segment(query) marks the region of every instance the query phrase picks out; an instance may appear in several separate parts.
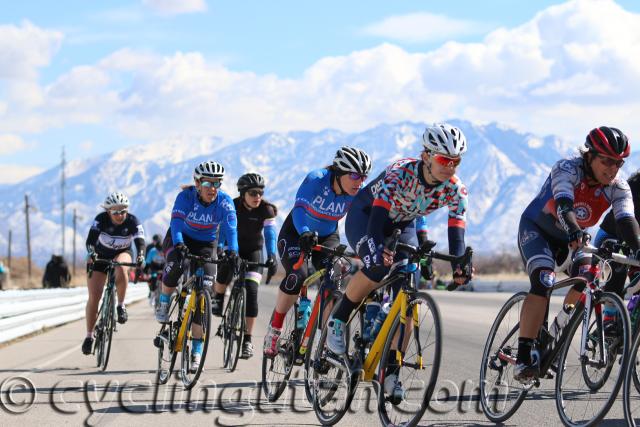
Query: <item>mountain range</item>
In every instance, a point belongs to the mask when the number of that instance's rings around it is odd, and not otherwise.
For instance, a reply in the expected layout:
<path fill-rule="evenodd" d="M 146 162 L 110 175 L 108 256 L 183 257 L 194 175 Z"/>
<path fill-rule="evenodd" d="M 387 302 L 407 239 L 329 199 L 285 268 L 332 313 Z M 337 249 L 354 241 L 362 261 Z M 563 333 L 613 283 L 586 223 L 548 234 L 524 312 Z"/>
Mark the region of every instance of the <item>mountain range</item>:
<path fill-rule="evenodd" d="M 131 147 L 100 156 L 68 162 L 65 169 L 66 183 L 66 254 L 71 255 L 72 229 L 71 212 L 76 209 L 78 216 L 76 241 L 79 257 L 84 256 L 84 241 L 93 218 L 101 211 L 100 205 L 109 192 L 119 190 L 125 192 L 131 200 L 130 210 L 141 220 L 149 236 L 155 233 L 164 234 L 169 224 L 171 208 L 181 185 L 192 182 L 192 172 L 195 165 L 204 160 L 214 160 L 224 165 L 226 172 L 223 190 L 236 197 L 235 183 L 238 177 L 249 170 L 264 175 L 267 185 L 265 197 L 279 207 L 279 223 L 283 221 L 291 207 L 298 186 L 309 171 L 330 164 L 336 149 L 343 145 L 357 146 L 369 153 L 373 161 L 372 178 L 392 161 L 401 158 L 418 156 L 422 148 L 421 141 L 425 123 L 402 122 L 395 124 L 384 124 L 359 133 L 346 133 L 331 129 L 315 132 L 269 133 L 234 143 L 226 143 L 217 138 L 168 140 Z M 581 142 L 567 142 L 555 136 L 540 136 L 520 132 L 499 124 L 476 125 L 462 120 L 452 120 L 448 122 L 460 127 L 466 135 L 469 147 L 457 174 L 469 189 L 467 241 L 478 253 L 517 252 L 516 243 L 517 226 L 521 213 L 539 190 L 551 167 L 558 159 L 576 154 Z M 33 209 L 30 213 L 32 255 L 37 263 L 43 263 L 54 253 L 61 252 L 60 166 L 16 184 L 0 186 L 0 223 L 5 225 L 0 231 L 0 248 L 6 248 L 9 228 L 13 231 L 12 253 L 19 256 L 26 254 L 24 195 L 28 194 Z M 440 250 L 446 249 L 446 210 L 442 209 L 429 217 L 430 237 L 440 243 Z M 635 153 L 622 171 L 628 173 L 638 167 L 638 157 Z"/>

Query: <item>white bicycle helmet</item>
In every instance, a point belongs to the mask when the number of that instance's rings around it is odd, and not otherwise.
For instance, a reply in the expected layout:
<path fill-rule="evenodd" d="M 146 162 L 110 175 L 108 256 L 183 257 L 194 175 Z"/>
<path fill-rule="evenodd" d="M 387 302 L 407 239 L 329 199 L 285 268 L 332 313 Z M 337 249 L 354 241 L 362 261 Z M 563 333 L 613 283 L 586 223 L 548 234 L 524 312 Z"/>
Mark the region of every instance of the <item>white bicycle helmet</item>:
<path fill-rule="evenodd" d="M 459 157 L 467 151 L 467 143 L 465 137 L 460 128 L 443 123 L 437 123 L 425 129 L 423 136 L 423 147 L 428 152 L 432 152 L 451 157 Z"/>
<path fill-rule="evenodd" d="M 334 167 L 340 172 L 349 173 L 353 172 L 365 175 L 369 173 L 372 165 L 369 156 L 364 151 L 353 147 L 344 146 L 337 150 L 333 163 Z"/>
<path fill-rule="evenodd" d="M 193 175 L 194 179 L 199 180 L 203 178 L 217 178 L 222 179 L 224 176 L 225 170 L 223 166 L 216 162 L 210 161 L 205 161 L 196 166 L 195 170 Z"/>
<path fill-rule="evenodd" d="M 106 198 L 102 205 L 102 208 L 109 209 L 115 206 L 123 206 L 128 207 L 130 203 L 126 195 L 121 192 L 117 191 L 109 194 Z"/>

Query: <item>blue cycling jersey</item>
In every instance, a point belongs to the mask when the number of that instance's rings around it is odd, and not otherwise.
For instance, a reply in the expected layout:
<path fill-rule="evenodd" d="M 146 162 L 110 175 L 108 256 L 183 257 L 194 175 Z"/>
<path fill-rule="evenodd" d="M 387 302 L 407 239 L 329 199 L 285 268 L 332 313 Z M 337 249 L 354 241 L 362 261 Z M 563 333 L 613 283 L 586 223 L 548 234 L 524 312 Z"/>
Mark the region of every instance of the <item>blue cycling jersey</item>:
<path fill-rule="evenodd" d="M 206 206 L 200 201 L 196 188 L 192 185 L 179 193 L 173 207 L 170 227 L 173 244 L 184 243 L 183 234 L 193 239 L 205 242 L 212 242 L 216 240 L 218 229 L 221 228 L 226 238 L 229 249 L 238 252 L 237 233 L 237 221 L 235 208 L 232 198 L 222 191 L 218 190 L 216 199 L 210 204 Z"/>
<path fill-rule="evenodd" d="M 293 222 L 297 232 L 301 234 L 307 231 L 316 231 L 321 238 L 327 236 L 336 231 L 338 221 L 345 216 L 353 200 L 354 196 L 344 195 L 337 195 L 332 188 L 332 180 L 333 174 L 328 169 L 324 168 L 310 172 L 298 189 L 292 213 Z"/>

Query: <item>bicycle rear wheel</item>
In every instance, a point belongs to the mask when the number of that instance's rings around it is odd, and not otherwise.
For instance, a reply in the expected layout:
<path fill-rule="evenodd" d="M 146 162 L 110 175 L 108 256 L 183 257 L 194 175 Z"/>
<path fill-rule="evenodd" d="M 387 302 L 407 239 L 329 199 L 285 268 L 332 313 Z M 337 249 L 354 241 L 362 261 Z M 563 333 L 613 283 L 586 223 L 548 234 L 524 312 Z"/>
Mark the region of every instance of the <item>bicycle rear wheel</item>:
<path fill-rule="evenodd" d="M 197 383 L 198 379 L 202 372 L 205 363 L 210 334 L 211 322 L 211 299 L 209 291 L 205 289 L 197 293 L 196 302 L 193 311 L 186 313 L 183 322 L 187 322 L 186 332 L 182 338 L 181 374 L 182 381 L 185 388 L 189 390 Z M 194 370 L 191 366 L 192 348 L 193 350 L 192 342 L 194 339 L 192 333 L 192 328 L 194 324 L 196 311 L 200 313 L 202 332 L 203 349 L 202 350 L 200 364 Z"/>
<path fill-rule="evenodd" d="M 262 387 L 266 397 L 269 402 L 274 402 L 279 399 L 286 387 L 291 374 L 298 345 L 298 333 L 296 329 L 296 315 L 298 308 L 296 303 L 289 311 L 286 316 L 281 334 L 277 344 L 277 353 L 274 357 L 269 357 L 263 354 L 262 367 Z"/>
<path fill-rule="evenodd" d="M 626 368 L 628 364 L 630 343 L 630 323 L 627 311 L 620 297 L 612 293 L 603 292 L 594 304 L 609 304 L 616 308 L 618 317 L 621 321 L 622 330 L 619 337 L 605 338 L 603 345 L 609 362 L 604 364 L 601 353 L 594 355 L 588 352 L 585 356 L 581 356 L 581 335 L 583 322 L 581 318 L 573 322 L 565 343 L 559 355 L 558 374 L 556 380 L 556 405 L 562 422 L 568 426 L 588 426 L 597 424 L 608 412 L 616 397 L 622 385 Z M 597 390 L 592 389 L 585 381 L 585 368 L 591 384 L 601 384 Z"/>
<path fill-rule="evenodd" d="M 383 425 L 392 425 L 415 426 L 419 421 L 427 408 L 435 387 L 440 367 L 442 343 L 442 331 L 440 316 L 437 306 L 431 296 L 424 292 L 416 292 L 411 298 L 406 318 L 407 324 L 402 326 L 399 315 L 395 318 L 387 337 L 378 370 L 378 411 L 380 419 Z M 397 383 L 391 375 L 387 385 L 385 381 L 389 370 L 388 362 L 392 348 L 397 346 L 399 338 L 403 338 L 402 363 L 396 369 Z M 392 395 L 394 384 L 404 389 L 403 397 L 400 401 Z"/>
<path fill-rule="evenodd" d="M 229 310 L 227 310 L 227 316 L 225 320 L 224 343 L 224 366 L 228 372 L 233 372 L 236 368 L 240 353 L 245 329 L 245 318 L 244 314 L 245 310 L 245 295 L 246 291 L 243 285 L 238 291 L 232 292 L 232 300 L 229 301 Z"/>
<path fill-rule="evenodd" d="M 491 328 L 484 348 L 480 370 L 480 400 L 484 414 L 491 421 L 497 423 L 503 422 L 510 418 L 518 409 L 526 396 L 528 389 L 513 378 L 513 371 L 518 350 L 519 322 L 522 305 L 528 292 L 521 292 L 512 296 L 503 306 L 498 313 Z"/>
<path fill-rule="evenodd" d="M 179 317 L 180 313 L 179 298 L 178 294 L 173 294 L 169 312 L 169 323 L 163 324 L 158 334 L 154 340 L 154 344 L 158 349 L 158 367 L 156 377 L 158 384 L 165 384 L 170 377 L 176 361 L 177 355 L 175 351 L 175 345 L 181 321 Z"/>

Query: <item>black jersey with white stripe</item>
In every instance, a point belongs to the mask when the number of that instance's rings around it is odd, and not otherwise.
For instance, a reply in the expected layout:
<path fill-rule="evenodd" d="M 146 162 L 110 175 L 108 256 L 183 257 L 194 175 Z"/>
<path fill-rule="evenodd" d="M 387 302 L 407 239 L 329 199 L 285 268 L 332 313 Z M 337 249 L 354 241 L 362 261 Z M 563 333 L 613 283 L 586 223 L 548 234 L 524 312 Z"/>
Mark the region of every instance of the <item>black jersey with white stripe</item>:
<path fill-rule="evenodd" d="M 87 247 L 93 246 L 100 257 L 110 259 L 120 252 L 130 249 L 132 244 L 135 243 L 138 254 L 144 254 L 144 229 L 135 215 L 128 213 L 124 222 L 119 225 L 114 224 L 111 220 L 108 213 L 105 211 L 96 216 L 89 232 L 86 242 Z"/>

